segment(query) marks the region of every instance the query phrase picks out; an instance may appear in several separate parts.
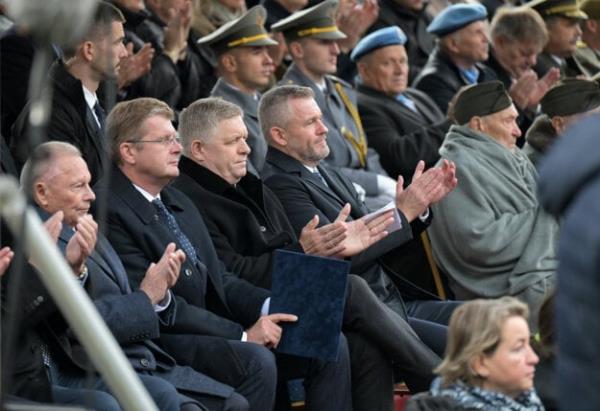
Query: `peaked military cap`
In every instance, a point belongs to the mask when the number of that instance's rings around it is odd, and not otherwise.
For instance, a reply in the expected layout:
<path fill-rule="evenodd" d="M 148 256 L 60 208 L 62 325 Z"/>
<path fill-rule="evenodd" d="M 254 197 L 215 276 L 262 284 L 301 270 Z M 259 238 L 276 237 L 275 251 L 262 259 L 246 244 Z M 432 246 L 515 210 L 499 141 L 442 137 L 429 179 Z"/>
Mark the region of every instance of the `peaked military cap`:
<path fill-rule="evenodd" d="M 534 9 L 544 18 L 552 16 L 559 16 L 577 19 L 587 19 L 588 17 L 586 13 L 581 10 L 578 0 L 534 0 L 525 4 L 524 7 L 529 7 Z"/>
<path fill-rule="evenodd" d="M 587 112 L 600 106 L 600 85 L 594 81 L 579 79 L 564 79 L 550 89 L 541 100 L 541 108 L 542 112 L 550 117 L 559 116 L 566 116 L 583 113 Z"/>
<path fill-rule="evenodd" d="M 219 54 L 229 49 L 242 46 L 265 46 L 279 44 L 270 38 L 264 27 L 267 13 L 265 8 L 261 6 L 256 6 L 248 10 L 245 14 L 238 18 L 225 24 L 213 32 L 199 39 L 197 43 L 201 45 L 208 45 L 215 53 Z"/>
<path fill-rule="evenodd" d="M 351 60 L 355 62 L 365 55 L 366 55 L 380 48 L 392 45 L 405 45 L 407 38 L 403 31 L 397 26 L 390 26 L 374 31 L 360 40 L 353 50 L 350 55 Z"/>
<path fill-rule="evenodd" d="M 293 41 L 304 38 L 309 38 L 328 39 L 333 40 L 346 38 L 345 34 L 339 30 L 336 24 L 335 15 L 338 5 L 338 0 L 327 0 L 307 9 L 298 11 L 272 25 L 271 30 L 275 32 L 282 32 L 288 41 Z"/>
<path fill-rule="evenodd" d="M 507 108 L 513 103 L 505 89 L 503 83 L 499 81 L 491 81 L 464 87 L 459 92 L 454 103 L 452 116 L 457 124 L 461 125 L 469 122 L 472 117 L 491 115 Z"/>
<path fill-rule="evenodd" d="M 580 9 L 587 15 L 589 19 L 600 20 L 600 0 L 586 0 L 581 3 Z"/>
<path fill-rule="evenodd" d="M 447 7 L 433 19 L 427 28 L 427 32 L 431 33 L 439 37 L 443 37 L 456 31 L 476 21 L 483 20 L 488 16 L 486 8 L 480 4 L 471 4 L 459 3 Z"/>

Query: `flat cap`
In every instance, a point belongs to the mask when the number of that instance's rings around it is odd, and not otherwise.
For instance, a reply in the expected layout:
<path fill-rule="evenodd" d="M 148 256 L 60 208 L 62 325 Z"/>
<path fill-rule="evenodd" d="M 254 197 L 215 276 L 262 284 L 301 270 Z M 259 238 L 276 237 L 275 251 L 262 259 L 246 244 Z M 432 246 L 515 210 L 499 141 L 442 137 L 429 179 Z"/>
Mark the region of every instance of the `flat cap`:
<path fill-rule="evenodd" d="M 454 103 L 452 116 L 457 124 L 461 125 L 469 122 L 472 117 L 491 115 L 507 108 L 513 103 L 505 89 L 503 83 L 499 81 L 491 81 L 463 87 L 459 92 Z"/>
<path fill-rule="evenodd" d="M 427 28 L 427 32 L 431 33 L 439 37 L 442 37 L 452 33 L 476 21 L 483 20 L 488 16 L 486 8 L 480 4 L 470 4 L 461 3 L 457 4 L 454 4 L 446 8 L 434 18 Z"/>
<path fill-rule="evenodd" d="M 298 11 L 272 25 L 270 29 L 274 32 L 282 32 L 287 41 L 293 41 L 304 38 L 313 38 L 334 40 L 347 38 L 345 34 L 339 30 L 336 24 L 335 15 L 338 5 L 338 0 L 326 0 L 310 8 Z"/>
<path fill-rule="evenodd" d="M 600 20 L 600 0 L 586 0 L 581 3 L 580 8 L 588 17 L 589 19 Z"/>
<path fill-rule="evenodd" d="M 255 6 L 248 10 L 245 14 L 238 18 L 225 24 L 213 32 L 199 39 L 197 43 L 201 45 L 208 45 L 217 55 L 229 49 L 242 46 L 264 46 L 277 45 L 278 43 L 270 38 L 264 27 L 267 13 L 265 8 L 261 6 Z"/>
<path fill-rule="evenodd" d="M 350 55 L 351 60 L 355 62 L 365 55 L 366 55 L 380 48 L 392 45 L 405 45 L 407 38 L 403 31 L 397 26 L 390 26 L 377 30 L 362 38 L 354 48 Z"/>
<path fill-rule="evenodd" d="M 600 106 L 600 85 L 594 81 L 572 78 L 574 79 L 564 79 L 551 88 L 544 96 L 541 100 L 541 108 L 542 112 L 550 117 L 559 116 L 568 116 L 587 112 Z"/>
<path fill-rule="evenodd" d="M 524 7 L 534 8 L 543 18 L 554 16 L 559 16 L 576 19 L 587 19 L 588 17 L 586 13 L 581 10 L 578 0 L 534 0 L 525 4 Z"/>

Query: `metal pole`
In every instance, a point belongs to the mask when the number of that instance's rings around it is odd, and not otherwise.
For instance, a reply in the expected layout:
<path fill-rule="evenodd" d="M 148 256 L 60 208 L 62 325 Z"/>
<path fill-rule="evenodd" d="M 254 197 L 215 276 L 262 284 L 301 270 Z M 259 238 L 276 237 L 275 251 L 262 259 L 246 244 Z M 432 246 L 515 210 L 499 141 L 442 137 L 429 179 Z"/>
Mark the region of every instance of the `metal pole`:
<path fill-rule="evenodd" d="M 67 321 L 88 353 L 91 360 L 123 407 L 127 411 L 159 411 L 156 406 L 93 304 L 78 282 L 55 244 L 47 233 L 37 213 L 26 206 L 26 202 L 14 179 L 9 177 L 0 177 L 0 212 L 11 230 L 16 234 L 21 226 L 21 218 L 25 215 L 25 236 L 24 247 L 31 260 L 39 271 L 41 279 Z"/>

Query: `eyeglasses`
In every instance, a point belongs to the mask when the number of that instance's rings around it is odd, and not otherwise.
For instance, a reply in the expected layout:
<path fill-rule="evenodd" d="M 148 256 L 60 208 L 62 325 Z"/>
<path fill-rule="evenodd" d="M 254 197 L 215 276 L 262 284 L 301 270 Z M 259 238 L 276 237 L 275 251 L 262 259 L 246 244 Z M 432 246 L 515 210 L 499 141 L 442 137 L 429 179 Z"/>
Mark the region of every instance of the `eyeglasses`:
<path fill-rule="evenodd" d="M 181 140 L 179 136 L 175 135 L 177 136 L 167 136 L 163 137 L 153 140 L 129 140 L 125 142 L 132 143 L 156 143 L 160 144 L 164 146 L 171 146 L 177 144 L 181 144 Z"/>

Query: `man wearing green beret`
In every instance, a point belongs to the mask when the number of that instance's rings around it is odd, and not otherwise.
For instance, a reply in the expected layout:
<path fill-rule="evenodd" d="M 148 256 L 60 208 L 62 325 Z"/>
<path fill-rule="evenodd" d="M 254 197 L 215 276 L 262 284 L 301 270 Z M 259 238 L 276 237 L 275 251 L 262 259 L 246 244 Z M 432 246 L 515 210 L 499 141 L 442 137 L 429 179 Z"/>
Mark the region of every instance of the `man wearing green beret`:
<path fill-rule="evenodd" d="M 369 148 L 367 140 L 356 105 L 356 95 L 351 85 L 332 75 L 337 71 L 337 58 L 340 53 L 338 41 L 347 37 L 337 28 L 334 15 L 338 5 L 337 0 L 327 0 L 314 7 L 296 12 L 289 17 L 272 26 L 273 32 L 283 32 L 293 62 L 282 79 L 281 84 L 294 84 L 311 88 L 315 94 L 315 99 L 323 114 L 323 120 L 329 131 L 327 136 L 330 153 L 325 162 L 338 168 L 365 192 L 365 202 L 370 209 L 378 208 L 392 201 L 395 195 L 396 181 L 387 176 L 375 151 Z"/>
<path fill-rule="evenodd" d="M 592 77 L 600 72 L 600 1 L 596 0 L 586 0 L 581 5 L 581 10 L 588 15 L 588 20 L 584 21 L 581 25 L 582 32 L 581 41 L 578 45 L 578 47 L 573 56 L 578 65 L 587 77 Z"/>
<path fill-rule="evenodd" d="M 584 74 L 577 61 L 572 58 L 581 37 L 581 23 L 588 17 L 580 8 L 577 0 L 533 0 L 524 6 L 535 9 L 544 19 L 548 33 L 549 39 L 543 51 L 538 57 L 535 70 L 539 77 L 543 76 L 553 67 L 560 68 L 561 77 L 575 77 Z"/>
<path fill-rule="evenodd" d="M 541 108 L 543 115 L 539 116 L 528 131 L 526 135 L 527 144 L 523 147 L 523 151 L 537 167 L 540 160 L 555 141 L 557 137 L 563 133 L 565 129 L 586 115 L 598 111 L 600 106 L 600 87 L 597 82 L 583 79 L 565 79 L 552 88 L 541 101 Z"/>
<path fill-rule="evenodd" d="M 555 245 L 558 237 L 558 226 L 555 220 L 540 209 L 537 197 L 537 173 L 532 163 L 516 146 L 516 140 L 522 134 L 516 123 L 517 111 L 501 82 L 497 81 L 465 87 L 457 94 L 452 107 L 452 117 L 455 121 L 440 149 L 441 159 L 456 162 L 458 187 L 441 201 L 433 206 L 435 216 L 429 229 L 434 254 L 441 267 L 449 276 L 450 286 L 458 299 L 493 298 L 508 295 L 514 296 L 529 304 L 531 312 L 531 325 L 536 328 L 539 308 L 546 294 L 554 287 L 557 264 Z"/>
<path fill-rule="evenodd" d="M 267 86 L 274 71 L 273 61 L 269 55 L 267 47 L 279 44 L 270 38 L 264 27 L 266 12 L 262 6 L 255 6 L 239 18 L 222 26 L 212 33 L 200 39 L 197 43 L 209 46 L 216 57 L 219 79 L 210 93 L 212 97 L 220 97 L 241 107 L 244 112 L 244 121 L 248 131 L 248 144 L 252 150 L 249 159 L 249 170 L 258 176 L 264 165 L 267 147 L 258 124 L 257 108 L 260 97 L 260 90 Z"/>

